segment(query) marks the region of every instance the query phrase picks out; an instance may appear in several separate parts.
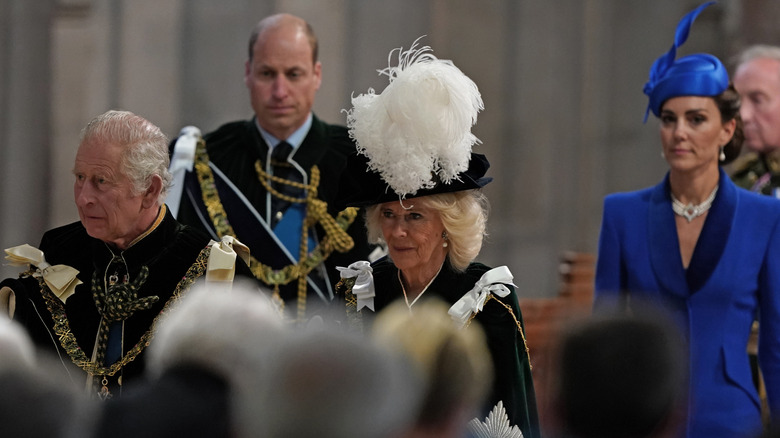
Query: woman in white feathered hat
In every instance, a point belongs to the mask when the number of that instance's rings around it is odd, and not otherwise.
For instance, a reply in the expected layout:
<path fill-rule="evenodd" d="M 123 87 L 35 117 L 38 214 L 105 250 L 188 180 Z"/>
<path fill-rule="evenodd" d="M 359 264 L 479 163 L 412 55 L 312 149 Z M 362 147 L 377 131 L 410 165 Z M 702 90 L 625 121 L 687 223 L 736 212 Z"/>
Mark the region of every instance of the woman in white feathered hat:
<path fill-rule="evenodd" d="M 502 401 L 512 425 L 518 425 L 526 438 L 540 437 L 530 361 L 522 318 L 509 269 L 505 266 L 493 269 L 474 261 L 482 246 L 487 216 L 487 201 L 480 189 L 493 179 L 484 176 L 490 164 L 484 156 L 472 152 L 472 146 L 480 141 L 470 131 L 483 105 L 477 86 L 450 61 L 438 59 L 427 46 L 418 48 L 416 41 L 408 51 L 398 49 L 398 65 L 379 71 L 389 78 L 390 84 L 378 95 L 372 89 L 352 99 L 353 107 L 348 113 L 348 127 L 357 144 L 357 154 L 351 158 L 340 187 L 343 205 L 365 207 L 369 239 L 386 244 L 389 255 L 373 263 L 357 262 L 342 270 L 342 281 L 338 289 L 346 299 L 349 319 L 353 324 L 369 325 L 373 315 L 396 300 L 404 300 L 411 312 L 419 301 L 435 295 L 449 303 L 453 323 L 466 328 L 475 321 L 485 329 L 493 363 L 493 389 L 482 416 Z"/>

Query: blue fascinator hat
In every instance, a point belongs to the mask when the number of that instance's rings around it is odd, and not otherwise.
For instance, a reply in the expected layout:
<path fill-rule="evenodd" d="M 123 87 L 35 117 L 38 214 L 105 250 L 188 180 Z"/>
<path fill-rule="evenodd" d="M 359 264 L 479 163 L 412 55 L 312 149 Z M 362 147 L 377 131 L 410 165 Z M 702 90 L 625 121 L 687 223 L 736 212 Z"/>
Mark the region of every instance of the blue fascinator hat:
<path fill-rule="evenodd" d="M 704 53 L 689 55 L 675 60 L 677 48 L 683 45 L 688 37 L 690 28 L 696 18 L 704 8 L 716 3 L 712 1 L 701 5 L 683 17 L 677 26 L 674 43 L 668 52 L 657 59 L 651 67 L 648 81 L 644 87 L 644 93 L 650 98 L 644 119 L 645 123 L 650 111 L 659 118 L 662 104 L 670 98 L 681 96 L 716 96 L 722 93 L 728 88 L 729 80 L 727 70 L 719 59 L 712 55 Z"/>

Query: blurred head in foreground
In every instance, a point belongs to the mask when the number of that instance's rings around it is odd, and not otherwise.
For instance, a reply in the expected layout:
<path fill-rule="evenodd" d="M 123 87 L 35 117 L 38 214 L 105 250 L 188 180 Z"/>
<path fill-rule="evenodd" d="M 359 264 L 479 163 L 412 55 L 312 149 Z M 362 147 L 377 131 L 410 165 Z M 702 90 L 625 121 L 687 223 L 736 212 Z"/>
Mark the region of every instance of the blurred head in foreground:
<path fill-rule="evenodd" d="M 447 312 L 449 306 L 437 298 L 430 298 L 415 304 L 413 315 L 402 300 L 394 302 L 378 315 L 373 326 L 373 335 L 378 342 L 398 349 L 411 358 L 419 373 L 424 377 L 423 400 L 414 427 L 404 436 L 411 437 L 434 436 L 463 436 L 468 421 L 476 416 L 492 384 L 492 365 L 483 330 L 474 322 L 466 329 L 458 329 Z"/>
<path fill-rule="evenodd" d="M 553 404 L 562 436 L 582 438 L 642 438 L 674 436 L 681 423 L 687 392 L 687 363 L 680 334 L 672 329 L 674 325 L 660 315 L 602 315 L 574 323 L 563 332 L 559 345 Z"/>
<path fill-rule="evenodd" d="M 289 333 L 284 343 L 277 343 L 269 353 L 268 369 L 245 382 L 245 390 L 239 397 L 240 422 L 239 437 L 258 436 L 280 438 L 316 437 L 321 438 L 386 438 L 398 436 L 399 431 L 406 429 L 417 411 L 419 395 L 419 380 L 407 361 L 400 355 L 381 347 L 364 337 L 333 330 L 304 330 Z"/>

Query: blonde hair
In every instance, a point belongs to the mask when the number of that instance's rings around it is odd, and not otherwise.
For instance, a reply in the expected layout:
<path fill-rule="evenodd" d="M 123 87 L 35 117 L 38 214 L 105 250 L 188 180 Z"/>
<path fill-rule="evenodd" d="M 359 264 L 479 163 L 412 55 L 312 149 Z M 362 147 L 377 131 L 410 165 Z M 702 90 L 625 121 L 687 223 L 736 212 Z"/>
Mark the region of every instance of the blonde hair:
<path fill-rule="evenodd" d="M 466 329 L 458 328 L 447 313 L 449 305 L 437 297 L 431 297 L 416 304 L 411 313 L 403 300 L 396 300 L 378 314 L 372 326 L 372 336 L 380 343 L 399 350 L 409 358 L 425 381 L 425 388 L 421 407 L 417 419 L 417 425 L 434 425 L 443 423 L 461 408 L 478 409 L 484 401 L 492 382 L 493 374 L 492 362 L 484 331 L 478 323 L 474 322 Z"/>
<path fill-rule="evenodd" d="M 407 202 L 423 202 L 426 206 L 435 210 L 439 213 L 443 225 L 448 237 L 448 258 L 451 265 L 456 270 L 463 271 L 476 258 L 480 251 L 486 231 L 486 225 L 489 207 L 487 199 L 482 192 L 476 189 L 423 196 L 404 201 Z M 378 204 L 366 208 L 366 224 L 369 242 L 382 243 L 383 241 L 380 223 L 380 210 Z"/>

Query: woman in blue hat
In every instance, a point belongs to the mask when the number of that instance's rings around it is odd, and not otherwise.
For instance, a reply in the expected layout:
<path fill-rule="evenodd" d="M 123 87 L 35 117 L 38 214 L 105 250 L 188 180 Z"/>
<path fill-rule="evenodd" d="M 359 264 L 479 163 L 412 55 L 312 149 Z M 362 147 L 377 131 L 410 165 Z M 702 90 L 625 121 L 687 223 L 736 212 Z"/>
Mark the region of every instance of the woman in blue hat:
<path fill-rule="evenodd" d="M 739 96 L 731 85 L 725 67 L 716 57 L 706 54 L 694 54 L 676 59 L 676 49 L 685 42 L 694 19 L 710 2 L 687 14 L 678 25 L 673 48 L 654 63 L 644 91 L 649 97 L 648 110 L 658 117 L 663 156 L 670 168 L 662 183 L 640 191 L 614 194 L 605 197 L 596 274 L 595 310 L 628 309 L 651 305 L 667 309 L 685 336 L 689 347 L 689 399 L 686 411 L 685 437 L 731 437 L 752 436 L 762 427 L 761 406 L 746 350 L 752 323 L 757 317 L 760 322 L 759 363 L 765 380 L 770 408 L 777 409 L 780 398 L 780 202 L 735 187 L 721 167 L 738 156 L 742 141 Z"/>

